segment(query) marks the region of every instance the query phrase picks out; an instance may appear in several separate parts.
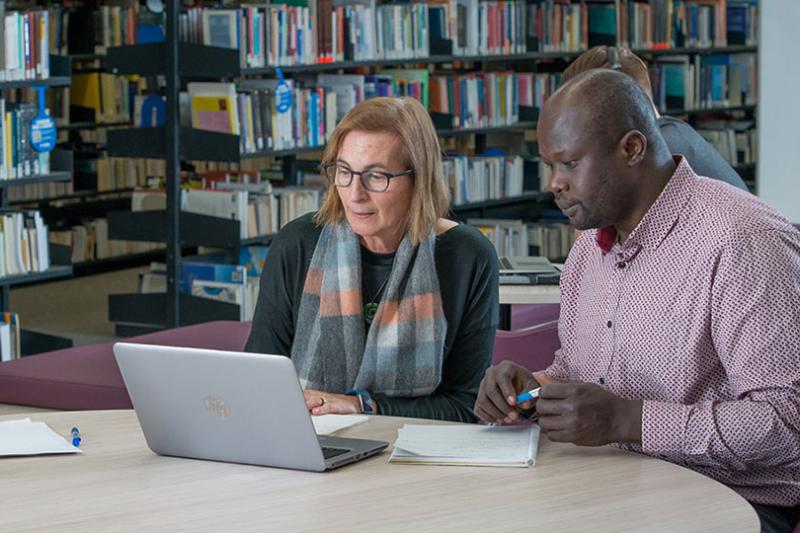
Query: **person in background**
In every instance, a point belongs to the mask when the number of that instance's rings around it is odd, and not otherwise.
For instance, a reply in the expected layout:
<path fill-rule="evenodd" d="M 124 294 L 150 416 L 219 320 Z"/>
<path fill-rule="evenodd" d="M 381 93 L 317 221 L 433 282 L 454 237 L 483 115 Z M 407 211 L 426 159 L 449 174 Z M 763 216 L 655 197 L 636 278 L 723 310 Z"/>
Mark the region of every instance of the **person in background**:
<path fill-rule="evenodd" d="M 498 315 L 498 257 L 492 245 L 477 229 L 444 218 L 450 207 L 438 140 L 430 116 L 419 102 L 410 98 L 383 97 L 366 100 L 351 109 L 335 129 L 323 155 L 321 169 L 328 185 L 322 209 L 287 224 L 274 238 L 265 265 L 247 351 L 291 356 L 298 373 L 309 409 L 315 415 L 330 413 L 368 413 L 474 422 L 472 409 L 483 372 L 490 365 Z"/>
<path fill-rule="evenodd" d="M 532 406 L 529 401 L 516 405 L 515 394 L 542 386 L 535 408 L 542 431 L 550 440 L 592 446 L 610 443 L 682 465 L 724 483 L 748 500 L 758 512 L 764 531 L 790 532 L 800 519 L 800 232 L 756 196 L 696 174 L 683 156 L 672 154 L 658 127 L 648 97 L 629 76 L 606 69 L 594 69 L 573 78 L 547 99 L 538 120 L 538 140 L 541 159 L 552 168 L 551 187 L 559 207 L 577 229 L 584 230 L 571 250 L 561 276 L 560 347 L 551 366 L 536 374 L 508 361 L 487 370 L 474 409 L 485 422 L 511 422 Z"/>
<path fill-rule="evenodd" d="M 724 158 L 698 133 L 689 124 L 677 118 L 661 115 L 653 102 L 653 96 L 651 82 L 646 64 L 628 48 L 601 45 L 589 49 L 572 62 L 565 70 L 562 77 L 564 83 L 581 73 L 592 68 L 607 68 L 620 71 L 631 77 L 647 95 L 656 114 L 658 126 L 672 154 L 682 154 L 694 171 L 699 175 L 714 178 L 730 184 L 743 190 L 748 190 L 743 180 Z"/>

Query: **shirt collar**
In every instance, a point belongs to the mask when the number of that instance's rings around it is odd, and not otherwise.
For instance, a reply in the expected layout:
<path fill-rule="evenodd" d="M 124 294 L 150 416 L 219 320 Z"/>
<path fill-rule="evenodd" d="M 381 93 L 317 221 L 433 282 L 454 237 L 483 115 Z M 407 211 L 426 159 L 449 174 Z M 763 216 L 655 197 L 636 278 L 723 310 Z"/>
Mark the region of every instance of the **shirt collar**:
<path fill-rule="evenodd" d="M 698 177 L 684 157 L 678 155 L 673 157 L 677 166 L 672 176 L 656 200 L 622 246 L 623 250 L 639 246 L 651 249 L 656 249 L 669 233 L 677 221 L 680 214 L 690 197 L 690 181 Z M 612 226 L 597 229 L 596 243 L 603 253 L 609 253 L 617 240 L 617 230 Z"/>

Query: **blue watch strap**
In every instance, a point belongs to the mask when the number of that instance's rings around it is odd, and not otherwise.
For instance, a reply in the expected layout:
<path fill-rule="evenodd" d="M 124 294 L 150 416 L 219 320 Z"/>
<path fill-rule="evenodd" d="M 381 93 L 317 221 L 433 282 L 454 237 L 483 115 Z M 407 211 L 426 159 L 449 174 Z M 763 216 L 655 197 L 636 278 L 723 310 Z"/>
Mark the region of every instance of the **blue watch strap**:
<path fill-rule="evenodd" d="M 359 401 L 361 405 L 362 413 L 367 415 L 371 415 L 375 413 L 372 404 L 372 400 L 370 394 L 367 390 L 359 389 L 355 389 L 347 392 L 346 395 L 355 395 L 359 397 Z"/>

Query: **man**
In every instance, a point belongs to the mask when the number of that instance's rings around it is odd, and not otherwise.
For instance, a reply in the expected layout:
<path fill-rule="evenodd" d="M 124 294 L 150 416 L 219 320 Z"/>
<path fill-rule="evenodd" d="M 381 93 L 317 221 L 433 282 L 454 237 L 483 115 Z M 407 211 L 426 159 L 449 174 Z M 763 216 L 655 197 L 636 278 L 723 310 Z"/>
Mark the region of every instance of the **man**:
<path fill-rule="evenodd" d="M 658 128 L 648 98 L 628 76 L 609 70 L 595 69 L 574 78 L 550 97 L 543 107 L 538 126 L 540 156 L 552 169 L 551 187 L 558 205 L 582 233 L 570 253 L 561 278 L 560 348 L 551 367 L 536 374 L 509 362 L 488 369 L 480 387 L 474 412 L 486 422 L 513 421 L 531 406 L 529 401 L 516 406 L 515 394 L 542 386 L 535 406 L 541 427 L 550 440 L 585 445 L 619 444 L 623 447 L 683 465 L 725 483 L 755 505 L 766 530 L 789 531 L 800 519 L 800 234 L 790 223 L 754 196 L 715 180 L 697 176 L 683 157 L 672 155 Z"/>
<path fill-rule="evenodd" d="M 631 77 L 642 89 L 648 97 L 655 112 L 658 126 L 672 154 L 683 154 L 692 168 L 700 175 L 718 179 L 744 190 L 748 190 L 744 182 L 739 175 L 711 145 L 687 123 L 674 117 L 661 116 L 653 101 L 652 87 L 646 63 L 627 48 L 602 45 L 594 47 L 586 51 L 569 65 L 563 73 L 563 81 L 565 82 L 584 71 L 595 68 L 608 68 L 621 71 Z"/>

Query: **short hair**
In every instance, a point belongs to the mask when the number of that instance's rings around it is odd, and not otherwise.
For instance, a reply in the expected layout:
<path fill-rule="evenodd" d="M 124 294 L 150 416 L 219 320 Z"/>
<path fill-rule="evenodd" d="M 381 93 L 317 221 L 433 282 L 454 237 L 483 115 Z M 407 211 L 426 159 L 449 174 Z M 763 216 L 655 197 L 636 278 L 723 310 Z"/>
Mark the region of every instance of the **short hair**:
<path fill-rule="evenodd" d="M 433 231 L 439 218 L 447 214 L 450 204 L 450 193 L 444 179 L 441 151 L 435 128 L 429 114 L 420 102 L 410 97 L 377 97 L 363 101 L 352 108 L 335 128 L 323 153 L 322 164 L 334 163 L 337 159 L 344 139 L 352 131 L 393 134 L 399 139 L 400 155 L 407 170 L 412 170 L 414 183 L 412 200 L 408 215 L 408 231 L 414 244 L 421 242 Z M 314 220 L 319 224 L 338 223 L 345 219 L 344 209 L 334 184 L 329 182 L 323 203 Z"/>
<path fill-rule="evenodd" d="M 557 96 L 563 97 L 568 95 L 587 108 L 592 118 L 592 135 L 612 143 L 617 141 L 626 133 L 632 130 L 638 130 L 645 136 L 650 146 L 656 149 L 659 142 L 663 142 L 651 102 L 639 85 L 630 77 L 622 73 L 608 69 L 591 69 L 576 76 L 560 88 L 548 101 Z"/>
<path fill-rule="evenodd" d="M 652 87 L 647 64 L 627 47 L 613 47 L 618 51 L 619 63 L 619 70 L 634 79 L 647 96 L 652 100 L 653 96 Z M 585 71 L 596 68 L 611 68 L 609 46 L 600 45 L 591 48 L 579 56 L 565 69 L 562 75 L 562 79 L 565 83 L 577 75 Z"/>

